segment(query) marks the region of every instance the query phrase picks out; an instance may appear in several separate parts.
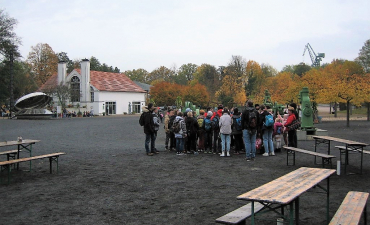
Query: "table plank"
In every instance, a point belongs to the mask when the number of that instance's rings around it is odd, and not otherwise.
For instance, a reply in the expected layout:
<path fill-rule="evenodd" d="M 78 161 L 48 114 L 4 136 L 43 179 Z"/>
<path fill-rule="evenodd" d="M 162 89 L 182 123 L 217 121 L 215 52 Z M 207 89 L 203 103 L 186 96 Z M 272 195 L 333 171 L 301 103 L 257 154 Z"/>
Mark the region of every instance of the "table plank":
<path fill-rule="evenodd" d="M 311 188 L 313 187 L 336 172 L 335 170 L 329 169 L 328 169 L 302 167 L 283 176 L 261 186 L 241 195 L 236 198 L 238 199 L 247 200 L 251 200 L 276 204 L 287 204 L 289 203 Z"/>
<path fill-rule="evenodd" d="M 27 139 L 23 140 L 21 142 L 19 141 L 12 141 L 0 142 L 0 147 L 11 146 L 23 144 L 34 144 L 38 142 L 40 142 L 40 140 L 36 140 Z"/>
<path fill-rule="evenodd" d="M 348 145 L 366 146 L 370 145 L 369 144 L 353 141 L 339 138 L 328 136 L 312 136 L 313 139 L 321 139 L 326 140 L 339 142 L 344 143 Z"/>

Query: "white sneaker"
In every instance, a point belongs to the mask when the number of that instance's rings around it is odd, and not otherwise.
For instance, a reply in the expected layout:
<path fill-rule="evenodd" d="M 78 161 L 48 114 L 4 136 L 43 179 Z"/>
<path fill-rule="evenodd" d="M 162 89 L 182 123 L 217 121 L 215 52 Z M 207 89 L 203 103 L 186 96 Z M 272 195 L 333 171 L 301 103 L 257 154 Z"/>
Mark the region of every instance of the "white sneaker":
<path fill-rule="evenodd" d="M 270 153 L 272 154 L 270 155 L 275 156 L 275 153 L 273 152 Z"/>
<path fill-rule="evenodd" d="M 263 156 L 269 156 L 269 154 L 268 153 L 264 153 Z"/>
<path fill-rule="evenodd" d="M 224 150 L 220 156 L 223 157 L 225 156 L 225 153 Z"/>
<path fill-rule="evenodd" d="M 227 153 L 227 157 L 230 157 L 230 153 L 228 151 Z"/>

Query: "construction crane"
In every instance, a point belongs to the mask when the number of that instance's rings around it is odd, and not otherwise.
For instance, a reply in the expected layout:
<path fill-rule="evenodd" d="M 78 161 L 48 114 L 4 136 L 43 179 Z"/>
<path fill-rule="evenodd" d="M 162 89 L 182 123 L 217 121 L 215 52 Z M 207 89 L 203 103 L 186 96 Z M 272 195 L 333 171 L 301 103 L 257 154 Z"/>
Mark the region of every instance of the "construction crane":
<path fill-rule="evenodd" d="M 316 56 L 316 54 L 309 43 L 308 42 L 304 49 L 303 56 L 305 55 L 306 50 L 308 51 L 312 62 L 312 67 L 320 67 L 320 63 L 322 60 L 322 58 L 325 58 L 325 53 L 318 53 Z"/>

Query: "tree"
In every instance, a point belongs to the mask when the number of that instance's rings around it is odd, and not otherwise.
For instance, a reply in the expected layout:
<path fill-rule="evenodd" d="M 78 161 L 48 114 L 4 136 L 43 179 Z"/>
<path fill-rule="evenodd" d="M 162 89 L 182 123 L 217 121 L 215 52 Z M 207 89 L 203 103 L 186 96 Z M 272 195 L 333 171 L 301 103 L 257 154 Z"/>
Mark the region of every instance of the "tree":
<path fill-rule="evenodd" d="M 370 73 L 370 39 L 365 42 L 363 47 L 360 49 L 359 56 L 354 60 L 356 61 L 362 66 L 365 72 L 366 73 Z"/>
<path fill-rule="evenodd" d="M 368 82 L 368 80 L 364 74 L 361 66 L 355 62 L 346 60 L 333 60 L 333 62 L 329 65 L 324 68 L 323 71 L 326 77 L 327 88 L 323 89 L 322 92 L 323 98 L 325 98 L 331 102 L 341 102 L 346 103 L 347 107 L 347 127 L 349 127 L 350 103 L 359 104 L 365 101 L 367 94 L 367 88 L 361 84 Z"/>
<path fill-rule="evenodd" d="M 201 106 L 205 106 L 208 105 L 209 101 L 209 95 L 205 86 L 198 83 L 194 85 L 190 85 L 182 86 L 182 99 L 185 101 L 189 101 L 193 103 L 195 105 Z"/>
<path fill-rule="evenodd" d="M 226 75 L 223 79 L 222 81 L 222 85 L 218 91 L 216 91 L 216 96 L 221 103 L 226 106 L 231 107 L 235 104 L 242 105 L 246 102 L 246 97 L 241 80 L 241 77 L 238 77 L 230 75 Z"/>
<path fill-rule="evenodd" d="M 70 99 L 72 91 L 71 87 L 69 82 L 68 82 L 65 84 L 59 83 L 61 84 L 51 87 L 47 88 L 49 89 L 44 90 L 45 93 L 51 96 L 56 96 L 58 100 L 59 106 L 60 104 L 62 108 L 66 108 L 66 102 Z"/>
<path fill-rule="evenodd" d="M 174 81 L 179 84 L 183 85 L 187 85 L 188 83 L 194 79 L 194 74 L 196 71 L 198 66 L 195 64 L 190 63 L 186 64 L 183 64 L 179 69 L 177 72 L 177 76 L 175 76 Z"/>
<path fill-rule="evenodd" d="M 131 80 L 140 82 L 145 83 L 147 83 L 149 73 L 144 69 L 139 68 L 139 69 L 128 70 L 124 72 L 125 75 L 131 79 Z"/>
<path fill-rule="evenodd" d="M 17 20 L 13 18 L 9 17 L 9 16 L 4 10 L 0 9 L 0 54 L 6 58 L 10 58 L 9 57 L 10 52 L 12 52 L 13 56 L 17 57 L 21 55 L 18 51 L 18 47 L 21 43 L 20 38 L 15 34 L 14 29 L 17 23 Z"/>
<path fill-rule="evenodd" d="M 32 49 L 28 56 L 26 61 L 30 65 L 31 69 L 31 74 L 33 78 L 36 82 L 38 86 L 40 86 L 46 82 L 49 78 L 51 76 L 55 73 L 57 72 L 57 68 L 58 58 L 54 51 L 53 50 L 49 45 L 45 43 L 45 44 L 40 43 L 35 46 L 32 46 L 31 49 Z"/>
<path fill-rule="evenodd" d="M 174 105 L 176 100 L 176 97 L 182 95 L 182 86 L 177 84 L 173 84 L 168 82 L 163 81 L 154 85 L 150 90 L 150 94 L 151 98 L 155 100 L 155 102 L 159 105 Z"/>
<path fill-rule="evenodd" d="M 66 52 L 59 52 L 61 53 L 57 53 L 57 55 L 59 62 L 66 62 L 67 72 L 68 73 L 72 72 L 75 68 L 75 65 L 73 61 L 69 59 L 69 58 Z"/>
<path fill-rule="evenodd" d="M 262 63 L 261 66 L 262 71 L 264 75 L 264 77 L 272 77 L 277 75 L 278 73 L 278 72 L 275 68 L 268 64 Z"/>
<path fill-rule="evenodd" d="M 174 73 L 173 70 L 171 70 L 164 66 L 162 66 L 154 70 L 150 73 L 149 74 L 147 78 L 147 82 L 151 84 L 154 82 L 154 83 L 162 81 L 167 81 L 167 82 L 171 81 L 171 79 Z"/>
<path fill-rule="evenodd" d="M 305 64 L 305 63 L 302 63 L 298 64 L 292 67 L 294 68 L 294 73 L 301 77 L 307 72 L 311 69 L 311 66 Z"/>
<path fill-rule="evenodd" d="M 205 86 L 206 86 L 207 90 L 208 91 L 210 96 L 210 100 L 216 100 L 215 96 L 215 92 L 219 89 L 221 83 L 219 79 L 219 74 L 214 66 L 207 64 L 202 64 L 202 65 L 198 67 L 196 72 L 194 74 L 194 80 L 190 83 L 193 84 L 199 83 L 201 84 Z"/>
<path fill-rule="evenodd" d="M 101 66 L 102 66 L 98 59 L 96 57 L 92 56 L 91 55 L 89 62 L 90 60 L 90 70 L 95 71 L 99 71 L 101 70 Z"/>
<path fill-rule="evenodd" d="M 30 76 L 29 70 L 30 70 L 27 64 L 21 61 L 16 60 L 13 67 L 14 77 L 14 88 L 13 90 L 14 98 L 17 99 L 28 93 L 34 92 L 37 88 L 36 84 Z M 3 63 L 0 63 L 0 103 L 5 104 L 10 97 L 9 89 L 10 79 L 10 62 L 4 59 Z"/>
<path fill-rule="evenodd" d="M 244 82 L 243 82 L 245 86 L 246 96 L 250 97 L 254 97 L 257 92 L 259 92 L 261 86 L 264 79 L 263 71 L 258 63 L 250 59 L 247 63 L 245 77 L 243 78 Z"/>

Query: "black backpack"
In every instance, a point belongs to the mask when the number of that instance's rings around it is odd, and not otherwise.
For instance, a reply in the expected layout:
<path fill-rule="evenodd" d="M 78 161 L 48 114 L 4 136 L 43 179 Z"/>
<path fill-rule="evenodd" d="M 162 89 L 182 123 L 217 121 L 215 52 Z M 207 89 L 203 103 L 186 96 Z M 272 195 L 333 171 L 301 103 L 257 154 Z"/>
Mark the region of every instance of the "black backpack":
<path fill-rule="evenodd" d="M 212 121 L 213 125 L 213 129 L 215 130 L 219 129 L 219 117 L 217 114 L 213 119 Z"/>
<path fill-rule="evenodd" d="M 145 113 L 147 112 L 143 112 L 140 117 L 139 122 L 140 126 L 144 126 L 145 122 Z"/>
<path fill-rule="evenodd" d="M 251 109 L 249 112 L 249 118 L 248 127 L 252 130 L 258 129 L 257 128 L 257 116 L 256 111 L 255 109 Z"/>
<path fill-rule="evenodd" d="M 171 132 L 173 132 L 173 123 L 176 117 L 170 117 L 168 124 L 168 127 Z"/>

